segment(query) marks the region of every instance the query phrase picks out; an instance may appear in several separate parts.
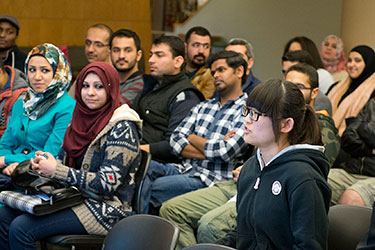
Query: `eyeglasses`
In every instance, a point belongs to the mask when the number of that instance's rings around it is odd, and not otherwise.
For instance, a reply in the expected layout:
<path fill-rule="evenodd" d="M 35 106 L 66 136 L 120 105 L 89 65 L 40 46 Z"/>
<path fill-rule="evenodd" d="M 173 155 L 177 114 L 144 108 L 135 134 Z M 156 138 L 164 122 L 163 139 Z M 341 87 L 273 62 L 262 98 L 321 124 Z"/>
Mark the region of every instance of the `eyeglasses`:
<path fill-rule="evenodd" d="M 260 115 L 261 116 L 267 116 L 266 114 L 259 112 L 256 111 L 250 107 L 249 107 L 245 105 L 244 105 L 242 109 L 242 114 L 245 118 L 248 114 L 249 116 L 249 118 L 254 121 L 258 121 Z"/>
<path fill-rule="evenodd" d="M 104 44 L 101 42 L 95 41 L 93 42 L 89 40 L 86 40 L 85 43 L 85 45 L 89 47 L 90 47 L 93 43 L 94 47 L 101 48 L 105 46 L 109 46 L 109 44 Z"/>
<path fill-rule="evenodd" d="M 309 87 L 311 88 L 309 88 L 304 85 L 300 83 L 296 83 L 297 87 L 301 90 L 310 90 L 314 88 Z"/>

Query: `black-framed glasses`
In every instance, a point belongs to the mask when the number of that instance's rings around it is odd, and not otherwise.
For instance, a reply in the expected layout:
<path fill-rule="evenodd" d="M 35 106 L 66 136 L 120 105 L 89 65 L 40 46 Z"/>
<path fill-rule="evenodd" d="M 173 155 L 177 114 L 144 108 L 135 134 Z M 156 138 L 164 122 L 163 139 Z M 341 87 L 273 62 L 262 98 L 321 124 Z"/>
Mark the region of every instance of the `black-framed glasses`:
<path fill-rule="evenodd" d="M 314 88 L 310 87 L 307 87 L 304 85 L 300 83 L 296 83 L 296 86 L 301 90 L 311 90 Z"/>
<path fill-rule="evenodd" d="M 85 45 L 89 47 L 90 47 L 93 43 L 94 47 L 101 48 L 105 46 L 109 46 L 109 44 L 103 44 L 102 42 L 96 41 L 93 42 L 89 40 L 85 40 Z"/>
<path fill-rule="evenodd" d="M 252 108 L 245 105 L 244 104 L 242 110 L 242 114 L 245 118 L 248 114 L 249 116 L 249 118 L 254 121 L 258 121 L 260 115 L 261 116 L 267 116 L 266 114 L 256 111 Z"/>

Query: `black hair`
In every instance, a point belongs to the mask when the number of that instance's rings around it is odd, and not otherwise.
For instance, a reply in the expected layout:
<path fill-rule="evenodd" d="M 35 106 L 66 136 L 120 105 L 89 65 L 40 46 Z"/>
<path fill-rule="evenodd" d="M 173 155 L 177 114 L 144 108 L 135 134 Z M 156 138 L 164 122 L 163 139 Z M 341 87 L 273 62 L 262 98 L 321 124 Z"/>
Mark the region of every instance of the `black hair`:
<path fill-rule="evenodd" d="M 310 39 L 304 36 L 298 36 L 300 37 L 295 37 L 288 41 L 284 48 L 284 52 L 283 55 L 284 55 L 289 51 L 290 45 L 294 42 L 296 42 L 300 44 L 302 48 L 302 50 L 305 50 L 310 53 L 311 56 L 313 60 L 313 65 L 316 69 L 323 68 L 324 68 L 320 55 L 316 46 L 314 42 Z"/>
<path fill-rule="evenodd" d="M 287 75 L 289 72 L 294 71 L 302 73 L 308 76 L 310 86 L 312 87 L 310 88 L 318 88 L 319 86 L 319 79 L 318 74 L 315 68 L 305 63 L 300 63 L 292 66 L 287 70 L 285 75 Z"/>
<path fill-rule="evenodd" d="M 254 108 L 263 113 L 272 120 L 272 124 L 276 142 L 278 142 L 280 135 L 280 123 L 282 119 L 291 118 L 294 120 L 294 126 L 288 134 L 288 141 L 290 145 L 299 144 L 323 145 L 321 138 L 321 132 L 318 120 L 313 110 L 306 104 L 302 93 L 298 87 L 293 83 L 277 79 L 270 79 L 258 85 L 249 95 L 246 105 L 250 107 Z"/>
<path fill-rule="evenodd" d="M 185 57 L 185 46 L 183 41 L 179 38 L 175 36 L 170 36 L 164 35 L 157 38 L 153 41 L 153 45 L 166 44 L 170 47 L 170 50 L 172 53 L 173 58 L 180 56 Z"/>
<path fill-rule="evenodd" d="M 294 51 L 286 52 L 282 57 L 282 62 L 289 61 L 289 62 L 293 62 L 304 63 L 313 66 L 313 60 L 309 52 L 308 52 L 304 50 L 297 50 L 299 51 Z"/>
<path fill-rule="evenodd" d="M 188 30 L 185 37 L 185 42 L 188 43 L 191 36 L 194 33 L 200 36 L 209 36 L 210 40 L 210 44 L 212 42 L 212 38 L 210 32 L 205 28 L 201 26 L 195 26 Z"/>
<path fill-rule="evenodd" d="M 216 61 L 220 59 L 225 59 L 225 60 L 229 67 L 230 67 L 235 70 L 236 69 L 241 66 L 243 67 L 244 73 L 242 77 L 242 82 L 247 79 L 246 78 L 246 72 L 248 64 L 241 54 L 233 51 L 227 51 L 223 50 L 212 55 L 208 61 L 208 65 L 210 69 L 211 68 L 212 64 Z"/>
<path fill-rule="evenodd" d="M 111 49 L 112 47 L 112 42 L 115 37 L 122 37 L 133 38 L 137 51 L 141 50 L 141 42 L 139 37 L 136 33 L 136 32 L 126 29 L 122 29 L 118 30 L 111 35 L 110 41 L 109 44 Z"/>

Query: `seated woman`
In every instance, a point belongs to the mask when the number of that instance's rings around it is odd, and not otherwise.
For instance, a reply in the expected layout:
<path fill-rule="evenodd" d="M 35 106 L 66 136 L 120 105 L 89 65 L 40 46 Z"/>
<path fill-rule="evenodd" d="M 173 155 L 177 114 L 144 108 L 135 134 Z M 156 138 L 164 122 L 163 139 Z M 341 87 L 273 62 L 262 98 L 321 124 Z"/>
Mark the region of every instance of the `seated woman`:
<path fill-rule="evenodd" d="M 256 155 L 250 158 L 244 165 L 239 176 L 237 186 L 238 190 L 237 205 L 237 249 L 326 249 L 328 232 L 328 212 L 331 193 L 326 180 L 330 165 L 323 151 L 318 120 L 311 108 L 306 106 L 302 93 L 295 84 L 278 80 L 269 80 L 257 86 L 250 94 L 244 110 L 245 120 L 245 131 L 244 138 L 246 142 L 258 148 Z"/>
<path fill-rule="evenodd" d="M 348 76 L 346 69 L 346 61 L 344 52 L 344 48 L 343 41 L 338 37 L 334 35 L 328 35 L 323 41 L 319 52 L 325 69 L 331 74 L 335 82 L 343 80 Z M 325 92 L 328 90 L 326 88 Z"/>
<path fill-rule="evenodd" d="M 349 54 L 347 65 L 349 77 L 342 81 L 333 85 L 328 93 L 328 98 L 331 100 L 333 112 L 333 117 L 335 124 L 339 131 L 339 135 L 342 135 L 346 127 L 345 119 L 351 117 L 356 117 L 369 100 L 375 97 L 375 53 L 373 49 L 365 45 L 361 45 L 352 49 Z"/>
<path fill-rule="evenodd" d="M 64 181 L 84 191 L 89 191 L 101 197 L 100 201 L 89 197 L 80 205 L 45 216 L 36 216 L 6 207 L 0 208 L 0 249 L 36 249 L 35 242 L 41 239 L 58 234 L 106 234 L 119 219 L 133 214 L 131 201 L 135 190 L 134 177 L 139 165 L 141 156 L 139 148 L 139 131 L 141 127 L 141 121 L 137 113 L 126 105 L 120 106 L 119 85 L 118 75 L 114 68 L 105 62 L 95 62 L 85 67 L 80 73 L 77 79 L 75 94 L 77 104 L 74 110 L 72 121 L 66 133 L 63 145 L 58 157 L 59 161 L 56 161 L 52 154 L 48 152 L 36 151 L 35 158 L 31 160 L 33 169 L 43 175 L 51 176 L 57 180 Z"/>
<path fill-rule="evenodd" d="M 71 80 L 71 69 L 65 56 L 58 48 L 51 44 L 46 43 L 34 47 L 29 53 L 25 63 L 25 72 L 28 84 L 28 89 L 25 97 L 16 101 L 12 110 L 12 115 L 6 130 L 0 142 L 0 168 L 4 168 L 3 173 L 9 176 L 19 162 L 32 158 L 37 150 L 47 151 L 56 156 L 60 150 L 66 130 L 71 120 L 75 102 L 66 92 Z"/>

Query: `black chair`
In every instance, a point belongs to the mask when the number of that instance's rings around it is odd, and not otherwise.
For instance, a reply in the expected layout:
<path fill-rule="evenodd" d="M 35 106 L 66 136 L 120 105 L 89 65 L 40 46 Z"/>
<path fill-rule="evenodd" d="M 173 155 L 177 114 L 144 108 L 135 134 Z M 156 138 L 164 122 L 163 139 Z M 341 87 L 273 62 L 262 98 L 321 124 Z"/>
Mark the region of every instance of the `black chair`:
<path fill-rule="evenodd" d="M 357 206 L 353 205 L 335 205 L 330 208 L 328 216 L 329 220 L 328 250 L 354 250 L 359 242 L 364 236 L 368 231 L 370 224 L 372 212 L 372 209 L 368 207 Z"/>
<path fill-rule="evenodd" d="M 47 250 L 47 244 L 57 245 L 62 246 L 68 247 L 72 250 L 79 249 L 100 249 L 106 236 L 98 235 L 55 235 L 57 236 L 52 236 L 42 241 L 41 242 L 41 250 Z M 151 154 L 141 149 L 141 161 L 138 170 L 135 175 L 135 179 L 136 189 L 134 197 L 132 202 L 134 210 L 138 213 L 138 211 L 142 211 L 143 207 L 141 196 L 144 182 L 151 159 Z"/>
<path fill-rule="evenodd" d="M 171 222 L 163 218 L 157 216 L 145 214 L 139 214 L 137 215 L 127 217 L 118 222 L 108 234 L 103 243 L 103 250 L 144 250 L 148 249 L 153 250 L 174 250 L 179 236 L 179 230 L 177 226 Z"/>
<path fill-rule="evenodd" d="M 208 243 L 202 243 L 198 244 L 186 247 L 181 250 L 235 250 L 233 248 L 221 245 L 214 244 Z"/>

